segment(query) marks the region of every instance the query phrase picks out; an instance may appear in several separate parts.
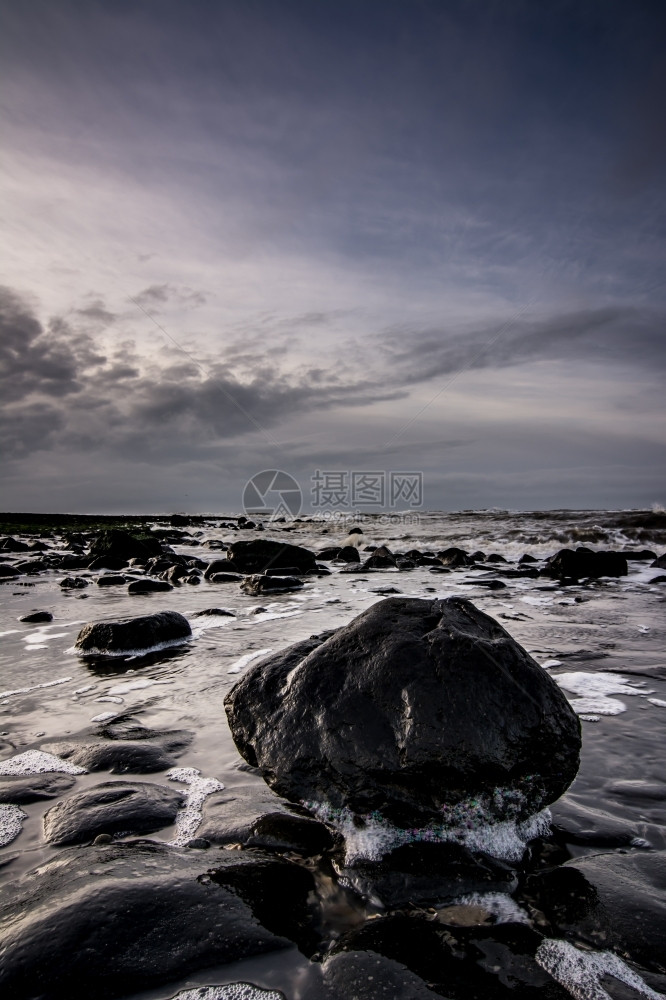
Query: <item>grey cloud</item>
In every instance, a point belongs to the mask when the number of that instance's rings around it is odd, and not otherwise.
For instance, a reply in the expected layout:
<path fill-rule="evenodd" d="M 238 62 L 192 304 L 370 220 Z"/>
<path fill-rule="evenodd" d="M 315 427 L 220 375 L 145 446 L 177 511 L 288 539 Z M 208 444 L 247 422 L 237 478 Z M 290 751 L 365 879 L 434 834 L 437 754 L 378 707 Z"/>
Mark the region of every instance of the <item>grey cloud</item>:
<path fill-rule="evenodd" d="M 84 308 L 76 310 L 76 314 L 87 320 L 90 320 L 102 326 L 109 326 L 118 318 L 117 314 L 111 312 L 105 308 L 104 303 L 102 299 L 97 299 Z"/>
<path fill-rule="evenodd" d="M 142 361 L 132 341 L 123 341 L 110 358 L 100 352 L 92 336 L 72 331 L 64 320 L 55 317 L 44 329 L 27 305 L 8 289 L 0 298 L 4 331 L 2 378 L 5 398 L 11 403 L 4 412 L 3 437 L 8 458 L 49 448 L 124 455 L 129 460 L 180 461 L 214 453 L 224 441 L 259 432 L 272 441 L 269 429 L 283 418 L 314 409 L 322 410 L 345 404 L 358 406 L 401 397 L 403 391 L 397 386 L 384 387 L 381 377 L 362 377 L 345 385 L 334 372 L 284 374 L 258 354 L 247 354 L 239 375 L 225 362 L 207 358 L 201 365 L 187 359 L 174 360 L 173 347 Z"/>
<path fill-rule="evenodd" d="M 161 284 L 154 284 L 144 289 L 132 297 L 131 301 L 143 308 L 155 307 L 174 301 L 192 307 L 202 306 L 207 302 L 208 296 L 202 291 L 193 289 L 188 286 L 181 286 L 175 287 L 167 283 Z"/>
<path fill-rule="evenodd" d="M 587 309 L 539 320 L 511 319 L 495 326 L 463 333 L 445 328 L 422 330 L 404 327 L 390 330 L 382 340 L 382 347 L 389 361 L 400 370 L 400 384 L 418 383 L 437 376 L 451 375 L 464 370 L 508 366 L 541 359 L 592 360 L 637 366 L 652 370 L 666 366 L 665 315 L 656 311 L 614 306 L 597 309 Z"/>
<path fill-rule="evenodd" d="M 144 289 L 131 299 L 140 306 L 150 306 L 167 302 L 169 298 L 168 283 L 160 285 L 153 285 Z"/>

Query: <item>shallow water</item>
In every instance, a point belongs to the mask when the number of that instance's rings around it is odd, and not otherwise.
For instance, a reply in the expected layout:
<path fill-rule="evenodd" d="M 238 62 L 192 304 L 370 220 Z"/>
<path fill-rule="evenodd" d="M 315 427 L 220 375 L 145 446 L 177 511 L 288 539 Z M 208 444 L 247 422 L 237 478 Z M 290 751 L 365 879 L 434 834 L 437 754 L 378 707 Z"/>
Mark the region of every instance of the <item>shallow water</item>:
<path fill-rule="evenodd" d="M 502 576 L 525 551 L 542 559 L 566 545 L 631 550 L 650 548 L 661 554 L 666 547 L 665 529 L 622 524 L 631 518 L 620 512 L 546 512 L 532 515 L 498 512 L 421 515 L 418 525 L 364 520 L 366 542 L 404 551 L 414 548 L 435 551 L 452 545 L 502 554 L 512 565 L 488 564 L 486 573 L 462 569 L 438 576 L 425 567 L 402 573 L 392 570 L 354 575 L 335 571 L 329 576 L 308 579 L 301 592 L 254 597 L 243 595 L 236 583 L 184 585 L 166 593 L 128 596 L 125 587 L 96 587 L 93 571 L 75 571 L 92 582 L 85 590 L 62 591 L 57 582 L 67 574 L 60 569 L 2 583 L 0 591 L 0 762 L 87 729 L 102 713 L 131 714 L 144 725 L 159 729 L 187 729 L 195 733 L 192 745 L 178 758 L 178 768 L 196 768 L 203 779 L 215 779 L 227 788 L 258 779 L 246 771 L 230 737 L 223 707 L 224 696 L 256 657 L 317 633 L 343 625 L 383 596 L 372 591 L 389 585 L 412 597 L 465 596 L 496 619 L 557 679 L 583 717 L 583 749 L 580 773 L 564 799 L 621 820 L 635 835 L 633 850 L 666 851 L 666 801 L 653 793 L 666 779 L 664 757 L 666 726 L 666 586 L 650 582 L 664 572 L 643 561 L 629 561 L 630 576 L 564 587 L 549 579 Z M 83 623 L 151 612 L 174 609 L 190 619 L 194 637 L 181 646 L 158 650 L 148 656 L 83 660 L 71 651 Z M 162 1000 L 187 987 L 244 981 L 283 991 L 290 1000 L 297 1000 L 319 972 L 295 949 L 210 970 L 140 995 Z M 0 849 L 0 884 L 45 861 L 59 850 L 43 844 L 41 820 L 53 800 L 23 806 L 22 832 Z M 261 534 L 316 549 L 342 542 L 348 526 L 303 521 L 284 531 L 277 525 Z M 234 541 L 239 535 L 210 521 L 198 541 Z M 35 609 L 52 611 L 54 618 L 49 624 L 23 624 L 17 619 Z M 173 546 L 177 552 L 210 560 L 222 554 L 201 544 L 195 547 Z M 195 613 L 211 606 L 231 610 L 233 617 L 192 618 Z M 100 782 L 103 773 L 78 775 L 76 791 Z M 569 857 L 598 852 L 598 847 L 567 844 Z M 507 588 L 490 592 L 477 582 L 485 577 L 504 581 Z M 179 831 L 171 825 L 150 838 L 172 843 Z M 171 784 L 166 775 L 152 774 L 131 779 Z M 17 820 L 14 813 L 7 821 L 15 832 Z"/>

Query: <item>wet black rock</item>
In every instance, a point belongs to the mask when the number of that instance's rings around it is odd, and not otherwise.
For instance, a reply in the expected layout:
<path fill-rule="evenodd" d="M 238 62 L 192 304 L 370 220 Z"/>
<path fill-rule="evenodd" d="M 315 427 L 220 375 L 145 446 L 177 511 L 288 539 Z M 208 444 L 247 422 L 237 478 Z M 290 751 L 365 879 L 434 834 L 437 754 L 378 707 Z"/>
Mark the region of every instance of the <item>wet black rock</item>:
<path fill-rule="evenodd" d="M 91 772 L 107 770 L 113 773 L 125 773 L 144 774 L 165 771 L 176 763 L 175 758 L 166 752 L 161 746 L 142 741 L 110 741 L 93 743 L 75 742 L 61 742 L 44 745 L 41 749 L 64 759 Z"/>
<path fill-rule="evenodd" d="M 622 576 L 628 573 L 627 559 L 623 553 L 606 551 L 594 551 L 584 547 L 580 547 L 575 550 L 569 549 L 563 549 L 548 560 L 543 571 L 545 575 L 575 579 L 586 578 L 596 578 L 604 576 Z"/>
<path fill-rule="evenodd" d="M 484 587 L 491 590 L 499 590 L 507 588 L 507 584 L 500 580 L 494 579 L 476 579 L 471 581 L 460 581 L 463 585 L 479 587 Z"/>
<path fill-rule="evenodd" d="M 214 873 L 209 871 L 212 859 L 209 852 L 177 850 L 153 843 L 138 842 L 67 850 L 4 888 L 0 911 L 0 986 L 4 996 L 19 1000 L 47 997 L 51 1000 L 70 1000 L 74 996 L 116 997 L 145 990 L 207 967 L 240 960 L 290 946 L 285 933 L 301 933 L 307 894 L 314 886 L 308 872 L 286 861 L 256 853 L 219 852 Z"/>
<path fill-rule="evenodd" d="M 196 834 L 215 844 L 240 843 L 247 846 L 268 847 L 273 850 L 293 850 L 308 854 L 317 854 L 331 846 L 332 840 L 327 828 L 312 818 L 304 809 L 283 800 L 262 783 L 255 781 L 227 788 L 208 797 L 203 808 L 203 820 Z"/>
<path fill-rule="evenodd" d="M 665 553 L 658 557 L 650 564 L 652 568 L 657 568 L 666 569 L 666 553 Z"/>
<path fill-rule="evenodd" d="M 434 1000 L 443 996 L 428 989 L 424 981 L 400 963 L 373 952 L 351 951 L 339 953 L 328 959 L 323 966 L 324 993 L 317 987 L 305 994 L 304 1000 L 390 1000 Z"/>
<path fill-rule="evenodd" d="M 144 782 L 111 781 L 103 783 L 76 793 L 61 800 L 44 815 L 44 835 L 47 842 L 54 844 L 74 844 L 92 840 L 99 834 L 138 834 L 156 831 L 174 822 L 179 809 L 184 803 L 184 794 L 175 789 Z"/>
<path fill-rule="evenodd" d="M 381 569 L 392 568 L 396 566 L 396 557 L 386 546 L 375 548 L 369 558 L 364 562 L 364 569 Z"/>
<path fill-rule="evenodd" d="M 234 541 L 229 548 L 228 556 L 238 570 L 243 573 L 262 573 L 269 568 L 298 567 L 300 572 L 305 572 L 316 567 L 315 555 L 305 548 L 291 544 L 264 539 L 256 539 L 244 541 Z"/>
<path fill-rule="evenodd" d="M 446 549 L 438 552 L 437 555 L 442 565 L 453 568 L 470 565 L 473 561 L 463 549 L 456 547 L 450 547 Z"/>
<path fill-rule="evenodd" d="M 267 593 L 289 591 L 297 590 L 303 587 L 303 581 L 297 578 L 288 576 L 284 577 L 270 576 L 263 574 L 257 574 L 243 578 L 241 585 L 241 589 L 244 593 L 255 596 Z"/>
<path fill-rule="evenodd" d="M 75 644 L 76 650 L 84 654 L 114 654 L 150 648 L 163 644 L 173 644 L 191 637 L 191 628 L 186 618 L 178 613 L 171 611 L 164 611 L 140 617 L 89 623 L 80 631 Z"/>
<path fill-rule="evenodd" d="M 231 583 L 238 583 L 243 580 L 243 574 L 223 572 L 217 572 L 212 574 L 208 578 L 209 582 L 216 584 Z"/>
<path fill-rule="evenodd" d="M 218 616 L 224 616 L 235 617 L 233 612 L 224 609 L 216 608 L 209 608 L 193 613 L 191 617 Z"/>
<path fill-rule="evenodd" d="M 601 848 L 630 847 L 640 836 L 639 831 L 626 820 L 613 815 L 605 810 L 577 800 L 574 795 L 566 795 L 551 807 L 553 832 L 560 841 L 569 844 L 576 844 Z"/>
<path fill-rule="evenodd" d="M 189 516 L 181 514 L 173 514 L 170 518 L 170 522 L 171 526 L 176 527 L 184 527 L 192 525 L 192 520 Z"/>
<path fill-rule="evenodd" d="M 534 903 L 544 912 L 555 933 L 600 949 L 611 949 L 649 969 L 662 973 L 666 972 L 666 956 L 663 945 L 666 940 L 666 859 L 662 853 L 652 852 L 598 854 L 570 861 L 550 871 L 529 877 L 527 891 Z"/>
<path fill-rule="evenodd" d="M 72 577 L 68 576 L 59 582 L 59 586 L 64 589 L 82 589 L 88 586 L 90 582 L 86 579 L 81 577 Z"/>
<path fill-rule="evenodd" d="M 653 551 L 648 549 L 644 549 L 639 551 L 626 551 L 622 553 L 626 557 L 628 561 L 647 561 L 656 559 L 658 555 Z"/>
<path fill-rule="evenodd" d="M 356 546 L 348 545 L 339 549 L 336 556 L 334 558 L 339 561 L 346 563 L 360 563 L 360 555 Z"/>
<path fill-rule="evenodd" d="M 44 623 L 53 621 L 53 613 L 46 611 L 34 611 L 19 618 L 18 621 L 25 623 Z"/>
<path fill-rule="evenodd" d="M 318 855 L 333 847 L 334 839 L 327 827 L 313 818 L 297 815 L 287 812 L 279 811 L 261 816 L 254 823 L 245 842 L 246 846 L 281 852 L 287 851 L 300 853 L 306 856 Z"/>
<path fill-rule="evenodd" d="M 403 965 L 432 988 L 435 994 L 455 1000 L 536 1000 L 571 1000 L 570 994 L 555 982 L 537 963 L 534 956 L 541 941 L 540 935 L 525 924 L 513 923 L 459 927 L 444 925 L 437 919 L 430 919 L 417 912 L 408 914 L 394 914 L 370 921 L 340 938 L 333 949 L 337 953 L 362 951 L 379 954 Z"/>
<path fill-rule="evenodd" d="M 204 578 L 208 580 L 212 575 L 223 573 L 238 573 L 238 567 L 227 558 L 222 559 L 216 559 L 207 565 L 204 572 Z"/>
<path fill-rule="evenodd" d="M 24 804 L 57 797 L 71 788 L 75 782 L 75 778 L 71 775 L 46 773 L 40 774 L 9 776 L 0 777 L 0 802 L 18 804 Z"/>
<path fill-rule="evenodd" d="M 496 553 L 492 553 L 487 555 L 485 560 L 486 562 L 503 563 L 507 563 L 508 561 L 505 557 L 500 554 Z"/>
<path fill-rule="evenodd" d="M 133 557 L 146 559 L 154 555 L 160 554 L 162 550 L 159 540 L 148 536 L 138 538 L 127 532 L 117 529 L 101 531 L 93 541 L 90 548 L 90 557 L 94 559 L 105 558 L 119 559 L 126 561 Z"/>
<path fill-rule="evenodd" d="M 340 547 L 328 547 L 316 553 L 316 558 L 323 561 L 331 561 L 336 559 L 341 549 Z"/>
<path fill-rule="evenodd" d="M 465 847 L 456 843 L 435 844 L 426 842 L 403 845 L 386 855 L 378 862 L 356 862 L 353 866 L 337 868 L 340 880 L 359 894 L 381 904 L 388 909 L 398 909 L 411 904 L 421 906 L 451 902 L 465 895 L 492 891 L 510 893 L 518 885 L 516 873 L 511 867 L 489 856 L 479 853 L 473 854 Z"/>
<path fill-rule="evenodd" d="M 188 730 L 157 730 L 141 725 L 131 717 L 119 717 L 99 724 L 93 731 L 95 737 L 116 741 L 148 741 L 159 746 L 168 753 L 179 754 L 188 748 L 193 742 L 194 734 Z"/>
<path fill-rule="evenodd" d="M 175 584 L 181 581 L 183 578 L 188 576 L 189 569 L 184 566 L 179 564 L 175 564 L 170 566 L 163 574 L 164 579 L 168 582 Z"/>
<path fill-rule="evenodd" d="M 96 583 L 98 587 L 115 586 L 120 586 L 125 584 L 132 578 L 119 574 L 108 573 L 97 578 Z"/>
<path fill-rule="evenodd" d="M 18 569 L 13 566 L 4 563 L 0 563 L 0 579 L 4 578 L 6 579 L 15 578 L 21 575 Z"/>
<path fill-rule="evenodd" d="M 522 819 L 559 797 L 576 776 L 580 746 L 580 724 L 557 685 L 499 624 L 463 599 L 431 600 L 391 598 L 375 605 L 325 640 L 316 636 L 272 655 L 250 668 L 226 697 L 225 706 L 236 745 L 249 764 L 259 767 L 272 788 L 290 801 L 313 802 L 364 816 L 376 811 L 401 827 L 419 826 L 442 821 L 442 811 L 480 796 L 494 797 L 493 819 L 503 815 Z"/>
<path fill-rule="evenodd" d="M 538 562 L 538 559 L 530 554 L 526 553 L 521 556 L 519 560 L 518 559 L 519 564 L 532 563 Z"/>
<path fill-rule="evenodd" d="M 0 551 L 7 552 L 22 552 L 29 551 L 29 545 L 21 541 L 10 536 L 7 536 L 0 541 Z"/>
<path fill-rule="evenodd" d="M 93 570 L 105 569 L 114 571 L 125 568 L 128 564 L 128 560 L 120 557 L 106 556 L 100 556 L 90 560 L 86 564 L 88 569 Z"/>
<path fill-rule="evenodd" d="M 129 594 L 141 594 L 157 592 L 165 592 L 173 590 L 173 586 L 169 583 L 163 580 L 158 580 L 150 578 L 135 580 L 129 584 L 127 589 Z"/>

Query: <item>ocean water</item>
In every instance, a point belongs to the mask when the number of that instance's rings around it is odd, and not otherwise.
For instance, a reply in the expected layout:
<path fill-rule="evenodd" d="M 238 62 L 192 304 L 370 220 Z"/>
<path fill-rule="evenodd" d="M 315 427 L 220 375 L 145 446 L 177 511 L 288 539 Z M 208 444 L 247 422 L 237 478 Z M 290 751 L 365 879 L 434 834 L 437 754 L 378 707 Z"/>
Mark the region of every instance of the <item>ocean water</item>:
<path fill-rule="evenodd" d="M 420 514 L 418 524 L 364 517 L 362 545 L 387 545 L 392 551 L 435 551 L 452 546 L 502 555 L 509 563 L 488 564 L 485 577 L 504 581 L 506 588 L 492 591 L 480 585 L 485 574 L 463 568 L 439 576 L 422 567 L 406 572 L 341 573 L 334 564 L 331 576 L 309 578 L 300 592 L 252 597 L 243 594 L 236 583 L 183 585 L 167 593 L 129 595 L 124 587 L 96 587 L 96 572 L 77 571 L 68 575 L 88 576 L 92 584 L 83 590 L 63 591 L 57 584 L 68 573 L 52 570 L 1 583 L 0 595 L 0 774 L 51 770 L 55 761 L 40 747 L 79 734 L 96 720 L 129 714 L 151 729 L 189 729 L 195 737 L 171 774 L 131 775 L 133 779 L 172 784 L 188 794 L 188 807 L 177 824 L 150 836 L 171 844 L 195 836 L 199 816 L 210 791 L 262 780 L 246 772 L 228 731 L 223 705 L 225 695 L 257 658 L 319 632 L 343 625 L 384 596 L 374 591 L 390 586 L 408 597 L 464 596 L 498 620 L 556 680 L 584 721 L 581 771 L 563 801 L 614 818 L 634 833 L 634 849 L 666 852 L 666 801 L 654 795 L 655 786 L 666 788 L 666 586 L 652 581 L 665 573 L 644 561 L 629 561 L 629 576 L 567 586 L 549 579 L 503 576 L 525 552 L 541 560 L 563 547 L 582 546 L 631 552 L 648 548 L 660 555 L 666 550 L 666 527 L 648 512 L 574 511 L 537 512 L 467 511 Z M 78 631 L 88 622 L 160 611 L 176 610 L 190 619 L 194 635 L 187 642 L 142 656 L 82 659 L 72 650 Z M 315 973 L 296 949 L 191 975 L 187 981 L 140 994 L 145 1000 L 172 997 L 181 989 L 248 982 L 267 990 L 282 989 L 290 1000 L 299 1000 Z M 51 858 L 59 850 L 42 842 L 42 818 L 53 800 L 0 811 L 0 885 Z M 294 524 L 269 526 L 260 534 L 316 550 L 343 542 L 350 526 L 305 519 Z M 211 560 L 222 555 L 209 541 L 231 542 L 240 536 L 212 517 L 199 531 L 198 546 L 174 545 L 175 552 Z M 75 774 L 77 791 L 105 780 L 105 773 L 87 774 L 64 762 L 61 770 Z M 557 964 L 562 977 L 575 961 L 549 944 L 543 961 Z M 34 609 L 51 611 L 53 622 L 30 625 L 17 620 Z M 226 609 L 230 616 L 198 618 L 195 613 L 210 607 Z M 570 857 L 598 852 L 598 848 L 568 844 Z"/>

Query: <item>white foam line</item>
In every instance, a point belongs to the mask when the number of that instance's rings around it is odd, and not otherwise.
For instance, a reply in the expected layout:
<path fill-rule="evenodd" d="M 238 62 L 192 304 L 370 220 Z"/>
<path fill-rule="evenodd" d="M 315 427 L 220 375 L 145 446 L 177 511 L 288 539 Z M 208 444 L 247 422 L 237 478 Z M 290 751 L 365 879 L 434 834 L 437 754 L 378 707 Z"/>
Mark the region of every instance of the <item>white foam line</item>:
<path fill-rule="evenodd" d="M 571 692 L 585 697 L 602 696 L 606 697 L 615 694 L 619 694 L 632 696 L 654 694 L 653 690 L 645 689 L 645 681 L 631 681 L 617 674 L 602 671 L 591 673 L 578 671 L 553 675 L 553 679 L 557 682 L 559 686 Z"/>
<path fill-rule="evenodd" d="M 70 676 L 36 685 L 17 689 L 0 692 L 0 698 L 5 698 L 14 695 L 28 693 L 41 689 L 59 685 L 71 681 L 73 677 Z"/>
<path fill-rule="evenodd" d="M 102 712 L 89 720 L 95 723 L 102 722 L 118 717 L 118 712 Z"/>
<path fill-rule="evenodd" d="M 87 773 L 86 769 L 75 765 L 52 754 L 43 751 L 29 750 L 0 762 L 0 775 L 22 775 L 55 772 L 60 772 L 78 775 Z"/>
<path fill-rule="evenodd" d="M 131 649 L 115 651 L 106 650 L 95 647 L 90 649 L 82 650 L 72 646 L 65 650 L 66 654 L 78 655 L 83 658 L 93 657 L 116 658 L 141 658 L 153 652 L 159 651 L 188 643 L 193 638 L 193 634 L 181 638 L 167 641 L 160 643 L 141 649 Z"/>
<path fill-rule="evenodd" d="M 27 645 L 31 645 L 37 642 L 44 642 L 45 640 L 49 640 L 67 636 L 70 634 L 68 633 L 46 633 L 46 631 L 38 630 L 33 631 L 23 640 Z"/>
<path fill-rule="evenodd" d="M 27 814 L 16 805 L 2 803 L 0 806 L 0 847 L 4 846 L 12 842 L 21 833 L 23 820 L 27 818 Z"/>
<path fill-rule="evenodd" d="M 545 939 L 540 944 L 535 955 L 537 963 L 568 991 L 575 1000 L 612 1000 L 611 995 L 601 986 L 601 981 L 605 976 L 610 976 L 630 987 L 649 1000 L 662 1000 L 663 994 L 658 993 L 650 987 L 616 955 L 610 952 L 582 951 L 566 941 L 557 939 Z"/>
<path fill-rule="evenodd" d="M 284 994 L 271 990 L 265 990 L 249 983 L 239 982 L 220 986 L 204 986 L 179 992 L 172 1000 L 284 1000 Z"/>
<path fill-rule="evenodd" d="M 177 816 L 175 838 L 169 842 L 172 846 L 183 847 L 193 838 L 203 818 L 201 810 L 206 797 L 214 792 L 223 790 L 225 786 L 215 778 L 202 778 L 200 770 L 193 768 L 171 768 L 165 775 L 169 780 L 182 782 L 190 786 L 189 790 L 186 794 L 185 808 Z"/>
<path fill-rule="evenodd" d="M 666 701 L 658 698 L 646 698 L 649 703 L 658 707 L 662 707 L 666 708 Z"/>
<path fill-rule="evenodd" d="M 575 713 L 588 721 L 599 721 L 599 716 L 613 716 L 621 714 L 627 710 L 625 704 L 621 701 L 615 698 L 610 698 L 599 695 L 597 696 L 585 697 L 569 699 L 570 704 Z"/>
<path fill-rule="evenodd" d="M 123 704 L 124 700 L 122 697 L 118 696 L 104 695 L 106 696 L 101 696 L 94 699 L 95 702 L 105 702 L 119 704 Z"/>
<path fill-rule="evenodd" d="M 513 818 L 495 819 L 492 810 L 498 806 L 507 793 L 501 789 L 496 789 L 492 801 L 467 800 L 452 808 L 449 822 L 433 823 L 421 828 L 404 829 L 396 827 L 381 817 L 373 815 L 364 817 L 365 825 L 359 828 L 350 809 L 333 809 L 325 803 L 305 802 L 305 806 L 323 822 L 334 827 L 344 837 L 346 864 L 352 864 L 360 860 L 376 861 L 395 848 L 404 844 L 416 842 L 430 842 L 434 843 L 457 842 L 474 851 L 480 851 L 502 860 L 517 861 L 522 859 L 528 841 L 550 833 L 551 812 L 546 809 L 522 821 Z M 509 797 L 515 797 L 515 793 L 509 792 Z"/>
<path fill-rule="evenodd" d="M 268 648 L 248 653 L 236 660 L 228 670 L 227 673 L 238 673 L 253 661 L 271 652 L 272 648 Z"/>
<path fill-rule="evenodd" d="M 1 637 L 12 634 L 18 633 L 22 630 L 16 629 L 11 629 L 0 632 L 0 637 Z"/>

